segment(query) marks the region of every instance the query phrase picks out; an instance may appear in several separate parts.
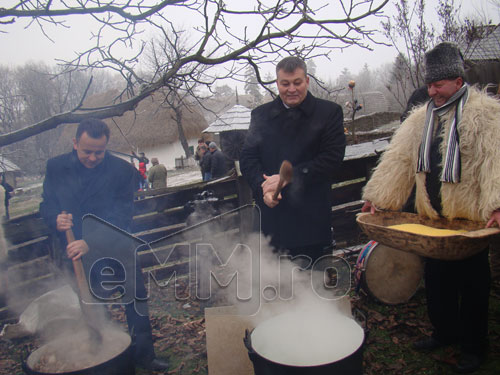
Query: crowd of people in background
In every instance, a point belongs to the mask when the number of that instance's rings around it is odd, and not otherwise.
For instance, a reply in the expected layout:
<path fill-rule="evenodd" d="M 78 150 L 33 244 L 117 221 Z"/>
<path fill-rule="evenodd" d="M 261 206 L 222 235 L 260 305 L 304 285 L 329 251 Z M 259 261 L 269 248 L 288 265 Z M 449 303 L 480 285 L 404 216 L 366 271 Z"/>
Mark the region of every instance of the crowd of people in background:
<path fill-rule="evenodd" d="M 198 160 L 203 181 L 208 181 L 212 179 L 216 179 L 222 177 L 228 173 L 228 163 L 226 157 L 221 150 L 219 150 L 216 143 L 212 141 L 210 142 L 200 138 L 198 144 L 195 155 L 195 160 Z"/>
<path fill-rule="evenodd" d="M 202 138 L 199 138 L 194 157 L 200 168 L 202 181 L 207 181 L 225 176 L 229 172 L 228 159 L 218 147 L 216 143 L 212 141 L 206 141 Z M 136 186 L 138 191 L 144 191 L 150 189 L 158 189 L 167 187 L 167 168 L 155 157 L 151 158 L 151 166 L 148 170 L 148 165 L 150 161 L 146 156 L 144 152 L 140 152 L 138 156 L 134 153 L 134 157 L 131 157 L 130 163 L 134 166 L 135 172 L 135 181 L 134 186 Z M 138 166 L 137 168 L 134 159 L 138 159 Z"/>

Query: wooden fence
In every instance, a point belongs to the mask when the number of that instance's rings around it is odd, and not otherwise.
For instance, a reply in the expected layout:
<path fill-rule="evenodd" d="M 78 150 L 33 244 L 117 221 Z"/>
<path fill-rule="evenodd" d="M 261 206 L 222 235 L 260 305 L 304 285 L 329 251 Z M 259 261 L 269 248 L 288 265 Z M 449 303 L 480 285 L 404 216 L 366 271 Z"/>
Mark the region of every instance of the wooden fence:
<path fill-rule="evenodd" d="M 59 273 L 53 263 L 54 256 L 51 234 L 38 213 L 12 218 L 4 224 L 5 235 L 9 245 L 7 262 L 1 265 L 2 285 L 8 285 L 10 299 L 8 303 L 5 297 L 0 295 L 0 321 L 15 319 L 16 315 L 30 300 L 51 288 Z M 189 203 L 196 199 L 197 195 L 209 190 L 213 201 L 210 205 L 220 214 L 251 203 L 252 199 L 249 187 L 241 177 L 227 177 L 216 181 L 204 182 L 137 193 L 137 198 L 134 202 L 134 217 L 131 231 L 133 235 L 147 242 L 157 241 L 196 223 Z M 334 206 L 332 210 L 332 225 L 334 229 L 337 248 L 359 243 L 360 232 L 355 222 L 355 216 L 361 206 L 361 191 L 380 154 L 387 144 L 387 140 L 379 140 L 348 147 L 341 172 L 336 178 L 332 190 Z M 153 268 L 155 280 L 168 279 L 174 272 L 178 275 L 187 273 L 189 258 L 181 252 L 167 262 L 158 265 L 157 257 L 149 249 L 138 253 L 144 270 L 150 273 Z M 239 230 L 238 223 L 232 227 L 226 230 Z M 154 251 L 169 251 L 165 248 Z"/>

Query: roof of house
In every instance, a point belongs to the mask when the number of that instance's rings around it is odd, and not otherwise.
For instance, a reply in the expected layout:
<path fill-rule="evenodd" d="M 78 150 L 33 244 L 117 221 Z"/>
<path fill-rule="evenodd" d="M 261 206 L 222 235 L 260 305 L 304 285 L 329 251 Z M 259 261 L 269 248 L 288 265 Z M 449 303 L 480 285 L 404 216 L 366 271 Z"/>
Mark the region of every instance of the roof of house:
<path fill-rule="evenodd" d="M 18 166 L 11 161 L 7 159 L 2 155 L 0 155 L 0 172 L 4 172 L 19 171 L 20 169 Z"/>
<path fill-rule="evenodd" d="M 496 60 L 500 59 L 500 29 L 499 24 L 495 26 L 491 27 L 491 32 L 487 32 L 483 38 L 475 40 L 466 47 L 462 49 L 463 55 L 465 60 L 475 61 L 486 60 Z"/>
<path fill-rule="evenodd" d="M 206 128 L 203 132 L 206 133 L 217 133 L 234 130 L 248 130 L 250 124 L 251 110 L 241 105 L 235 105 L 219 117 Z"/>

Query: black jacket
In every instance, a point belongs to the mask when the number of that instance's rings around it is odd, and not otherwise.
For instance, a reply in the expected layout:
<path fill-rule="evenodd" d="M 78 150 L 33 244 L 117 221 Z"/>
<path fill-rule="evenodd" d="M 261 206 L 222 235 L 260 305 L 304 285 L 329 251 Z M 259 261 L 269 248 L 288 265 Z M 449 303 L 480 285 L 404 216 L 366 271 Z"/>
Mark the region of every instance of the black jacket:
<path fill-rule="evenodd" d="M 46 223 L 60 238 L 63 244 L 67 244 L 64 235 L 56 230 L 56 218 L 63 210 L 73 215 L 73 231 L 76 239 L 82 239 L 82 219 L 85 214 L 91 213 L 123 229 L 128 231 L 133 215 L 134 169 L 131 164 L 126 161 L 107 153 L 103 161 L 93 169 L 89 169 L 82 165 L 78 159 L 75 151 L 48 160 L 42 195 L 43 200 L 40 205 L 40 212 Z"/>
<path fill-rule="evenodd" d="M 199 164 L 204 177 L 206 172 L 211 172 L 211 155 L 210 151 L 207 150 L 203 156 L 200 159 Z"/>
<path fill-rule="evenodd" d="M 211 176 L 213 179 L 222 177 L 226 174 L 227 170 L 227 159 L 223 153 L 219 150 L 216 149 L 214 152 L 211 152 L 210 161 L 210 168 Z"/>
<path fill-rule="evenodd" d="M 340 106 L 332 102 L 316 98 L 308 92 L 306 99 L 296 108 L 286 109 L 280 98 L 259 107 L 252 111 L 250 128 L 240 158 L 240 165 L 242 173 L 252 188 L 256 202 L 261 210 L 261 221 L 264 234 L 272 236 L 272 244 L 277 247 L 290 249 L 311 245 L 328 245 L 332 242 L 331 225 L 331 190 L 332 180 L 339 169 L 344 157 L 346 142 L 343 125 L 343 113 Z M 271 209 L 263 203 L 261 185 L 264 180 L 263 174 L 269 175 L 278 174 L 282 160 L 289 160 L 293 166 L 293 182 L 282 191 L 283 198 L 276 208 Z"/>

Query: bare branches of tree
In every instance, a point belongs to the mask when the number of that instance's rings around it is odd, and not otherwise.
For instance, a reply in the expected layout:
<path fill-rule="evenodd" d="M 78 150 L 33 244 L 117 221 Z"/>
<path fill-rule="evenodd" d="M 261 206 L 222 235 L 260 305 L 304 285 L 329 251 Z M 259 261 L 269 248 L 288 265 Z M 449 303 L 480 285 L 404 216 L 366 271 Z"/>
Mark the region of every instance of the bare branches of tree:
<path fill-rule="evenodd" d="M 384 33 L 391 41 L 398 52 L 398 63 L 396 69 L 400 72 L 405 71 L 407 77 L 410 81 L 411 85 L 410 89 L 413 90 L 419 87 L 423 84 L 423 59 L 425 51 L 429 49 L 434 43 L 435 37 L 435 32 L 433 26 L 426 23 L 425 10 L 425 0 L 418 0 L 414 2 L 406 0 L 400 0 L 395 4 L 397 12 L 393 19 L 389 19 L 385 22 L 382 22 Z M 408 93 L 403 90 L 405 103 Z"/>
<path fill-rule="evenodd" d="M 292 54 L 299 55 L 305 58 L 322 55 L 328 58 L 332 50 L 344 49 L 354 45 L 369 49 L 372 43 L 377 43 L 375 30 L 366 26 L 367 18 L 383 16 L 382 10 L 389 0 L 344 0 L 313 2 L 305 0 L 258 0 L 244 2 L 233 0 L 78 0 L 54 3 L 50 0 L 12 0 L 13 5 L 7 8 L 0 8 L 0 27 L 3 32 L 8 32 L 9 25 L 17 19 L 28 18 L 43 32 L 52 25 L 57 24 L 69 27 L 68 21 L 73 17 L 88 17 L 96 27 L 91 27 L 93 46 L 79 52 L 73 60 L 63 62 L 66 72 L 84 69 L 112 69 L 120 74 L 126 83 L 122 94 L 115 104 L 104 108 L 91 108 L 77 107 L 35 123 L 28 123 L 24 128 L 0 135 L 0 147 L 40 133 L 64 123 L 78 122 L 83 118 L 92 116 L 102 118 L 117 116 L 135 108 L 140 101 L 163 87 L 175 86 L 188 81 L 211 87 L 214 81 L 223 78 L 240 78 L 245 70 L 244 66 L 249 63 L 259 72 L 258 78 L 265 76 L 265 68 L 281 57 Z M 144 69 L 144 57 L 147 43 L 152 34 L 175 46 L 176 39 L 184 35 L 187 42 L 178 55 L 159 66 L 152 74 Z M 179 26 L 182 22 L 189 26 Z"/>

